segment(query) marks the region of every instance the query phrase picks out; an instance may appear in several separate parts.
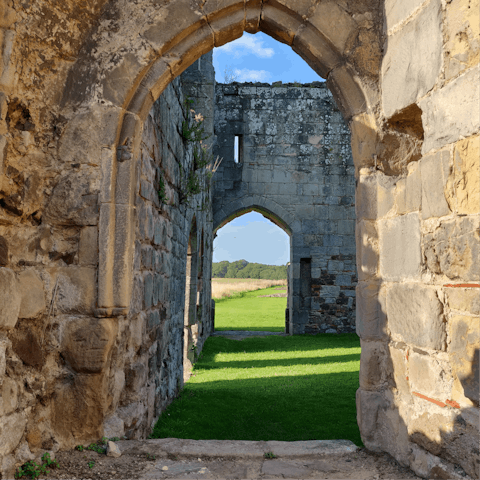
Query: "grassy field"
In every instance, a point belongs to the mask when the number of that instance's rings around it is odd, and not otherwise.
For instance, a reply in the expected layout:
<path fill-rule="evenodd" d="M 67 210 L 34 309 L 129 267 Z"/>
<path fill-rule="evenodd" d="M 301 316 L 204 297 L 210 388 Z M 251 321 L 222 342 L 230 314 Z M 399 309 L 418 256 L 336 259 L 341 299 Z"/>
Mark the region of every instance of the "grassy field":
<path fill-rule="evenodd" d="M 212 278 L 212 296 L 215 300 L 231 296 L 241 292 L 252 291 L 263 289 L 278 285 L 287 285 L 287 280 L 274 280 L 252 279 L 239 279 L 217 278 Z"/>
<path fill-rule="evenodd" d="M 251 338 L 239 341 L 218 337 L 211 337 L 206 341 L 200 360 L 195 364 L 194 375 L 186 384 L 180 396 L 164 412 L 154 428 L 152 438 L 174 437 L 179 438 L 233 440 L 279 440 L 288 441 L 318 439 L 348 439 L 361 446 L 361 442 L 356 421 L 355 394 L 358 387 L 358 377 L 360 353 L 359 338 L 354 334 L 308 336 Z"/>
<path fill-rule="evenodd" d="M 248 292 L 243 292 L 233 297 L 215 300 L 215 331 L 230 330 L 272 331 L 283 332 L 285 328 L 285 311 L 287 303 L 287 298 L 258 298 L 262 295 L 267 295 L 282 292 L 272 287 L 270 288 Z"/>

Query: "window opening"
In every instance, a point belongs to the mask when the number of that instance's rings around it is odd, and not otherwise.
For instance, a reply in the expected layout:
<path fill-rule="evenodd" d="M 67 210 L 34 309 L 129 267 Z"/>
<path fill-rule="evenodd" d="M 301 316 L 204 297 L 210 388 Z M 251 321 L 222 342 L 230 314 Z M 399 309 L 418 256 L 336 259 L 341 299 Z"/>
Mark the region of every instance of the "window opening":
<path fill-rule="evenodd" d="M 300 258 L 300 288 L 301 308 L 307 308 L 307 300 L 311 295 L 311 258 Z"/>
<path fill-rule="evenodd" d="M 243 162 L 243 135 L 235 135 L 234 144 L 234 162 L 238 164 Z"/>

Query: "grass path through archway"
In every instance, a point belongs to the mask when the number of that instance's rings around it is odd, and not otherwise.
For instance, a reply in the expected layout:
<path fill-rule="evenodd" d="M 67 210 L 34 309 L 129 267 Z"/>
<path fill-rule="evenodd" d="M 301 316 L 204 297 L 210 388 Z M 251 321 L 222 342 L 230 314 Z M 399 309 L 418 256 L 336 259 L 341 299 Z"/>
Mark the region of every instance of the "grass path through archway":
<path fill-rule="evenodd" d="M 215 299 L 215 331 L 228 330 L 239 330 L 283 332 L 285 329 L 285 311 L 287 304 L 287 298 L 263 297 L 266 295 L 277 294 L 282 291 L 286 292 L 286 285 L 284 290 L 278 290 L 274 287 L 258 290 L 238 293 L 230 297 L 218 299 Z"/>
<path fill-rule="evenodd" d="M 284 337 L 275 336 L 250 338 L 240 341 L 219 337 L 210 337 L 206 342 L 199 360 L 195 365 L 193 375 L 178 398 L 166 409 L 155 426 L 152 438 L 175 438 L 233 440 L 278 440 L 289 441 L 319 439 L 347 439 L 362 446 L 356 420 L 355 393 L 359 385 L 360 342 L 356 334 L 320 334 L 315 336 L 307 335 Z"/>

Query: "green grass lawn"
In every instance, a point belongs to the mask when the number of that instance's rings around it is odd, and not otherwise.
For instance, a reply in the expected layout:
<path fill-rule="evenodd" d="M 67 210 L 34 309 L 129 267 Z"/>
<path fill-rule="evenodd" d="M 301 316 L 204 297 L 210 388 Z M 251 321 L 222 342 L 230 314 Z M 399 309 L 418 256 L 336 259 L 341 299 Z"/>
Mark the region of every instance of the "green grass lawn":
<path fill-rule="evenodd" d="M 229 298 L 215 300 L 215 330 L 233 330 L 270 331 L 283 332 L 285 328 L 285 311 L 287 304 L 287 298 L 257 298 L 261 295 L 267 295 L 281 292 L 273 287 L 265 289 L 249 292 L 245 292 Z"/>
<path fill-rule="evenodd" d="M 243 440 L 278 440 L 289 441 L 319 439 L 348 439 L 362 446 L 356 420 L 355 393 L 359 385 L 360 342 L 356 334 L 321 334 L 316 336 L 304 335 L 298 336 L 253 338 L 237 341 L 219 337 L 211 337 L 206 341 L 200 360 L 196 363 L 193 376 L 186 384 L 180 396 L 164 412 L 154 428 L 152 438 L 163 438 L 170 437 L 196 439 Z"/>

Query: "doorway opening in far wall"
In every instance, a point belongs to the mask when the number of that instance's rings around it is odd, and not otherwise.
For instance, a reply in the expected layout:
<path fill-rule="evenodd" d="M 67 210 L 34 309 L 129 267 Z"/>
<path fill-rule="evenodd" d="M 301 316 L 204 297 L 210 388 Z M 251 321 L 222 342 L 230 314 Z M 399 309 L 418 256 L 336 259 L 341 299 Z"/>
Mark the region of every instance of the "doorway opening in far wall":
<path fill-rule="evenodd" d="M 237 212 L 218 229 L 214 243 L 212 274 L 212 296 L 215 302 L 215 331 L 233 330 L 285 332 L 288 293 L 288 265 L 290 258 L 290 236 L 288 232 L 271 221 L 265 212 L 250 211 Z"/>
<path fill-rule="evenodd" d="M 188 243 L 186 266 L 185 307 L 184 311 L 183 360 L 183 373 L 184 381 L 189 380 L 193 366 L 195 354 L 194 346 L 195 344 L 194 340 L 198 334 L 197 313 L 197 294 L 199 290 L 198 280 L 199 266 L 199 252 L 197 238 L 197 226 L 195 216 L 192 221 L 190 231 Z"/>

